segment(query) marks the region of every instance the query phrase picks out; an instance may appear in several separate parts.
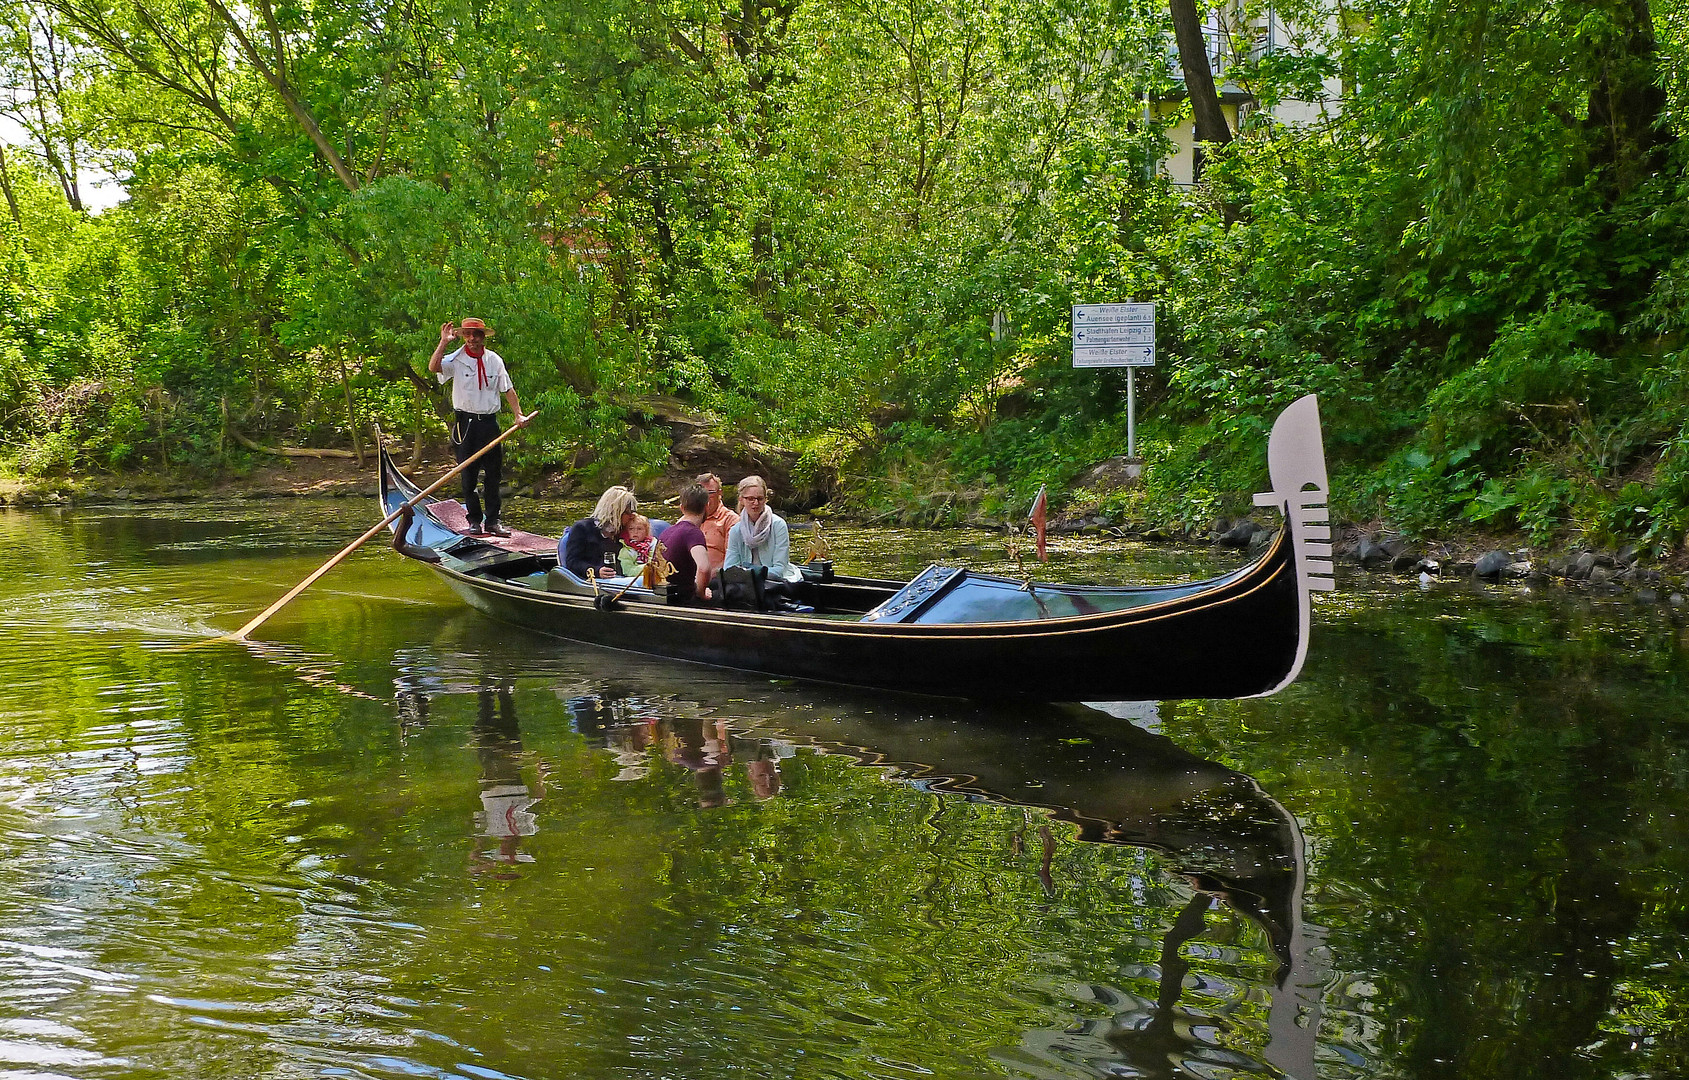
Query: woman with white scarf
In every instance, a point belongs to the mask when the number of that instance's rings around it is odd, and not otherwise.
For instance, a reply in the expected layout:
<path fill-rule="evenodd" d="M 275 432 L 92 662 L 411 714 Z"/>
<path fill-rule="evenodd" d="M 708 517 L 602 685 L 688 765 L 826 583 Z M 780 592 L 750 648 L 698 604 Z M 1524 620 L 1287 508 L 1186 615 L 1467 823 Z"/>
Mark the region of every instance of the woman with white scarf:
<path fill-rule="evenodd" d="M 768 506 L 768 487 L 761 476 L 751 475 L 740 480 L 737 486 L 739 520 L 728 533 L 724 567 L 745 566 L 766 566 L 768 585 L 802 580 L 802 571 L 791 564 L 789 530 L 786 522 Z M 770 590 L 782 595 L 785 590 Z"/>

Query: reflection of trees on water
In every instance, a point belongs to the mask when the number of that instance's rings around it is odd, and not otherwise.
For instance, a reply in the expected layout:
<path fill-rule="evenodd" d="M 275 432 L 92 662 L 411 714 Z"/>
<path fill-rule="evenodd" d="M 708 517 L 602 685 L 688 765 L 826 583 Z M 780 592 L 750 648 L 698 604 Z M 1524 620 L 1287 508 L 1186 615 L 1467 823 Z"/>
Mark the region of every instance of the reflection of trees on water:
<path fill-rule="evenodd" d="M 1434 1078 L 1689 1076 L 1688 967 L 1682 963 L 1685 792 L 1689 790 L 1689 752 L 1679 718 L 1689 673 L 1680 625 L 1593 602 L 1523 607 L 1490 598 L 1475 604 L 1463 590 L 1412 602 L 1389 597 L 1373 612 L 1357 606 L 1319 639 L 1326 659 L 1296 693 L 1302 704 L 1292 713 L 1246 713 L 1222 730 L 1233 753 L 1246 755 L 1264 775 L 1299 775 L 1321 823 L 1320 879 L 1339 974 L 1326 996 L 1331 1018 L 1324 1038 L 1399 1075 Z M 1185 703 L 1182 732 L 1191 737 L 1221 711 L 1211 704 Z"/>

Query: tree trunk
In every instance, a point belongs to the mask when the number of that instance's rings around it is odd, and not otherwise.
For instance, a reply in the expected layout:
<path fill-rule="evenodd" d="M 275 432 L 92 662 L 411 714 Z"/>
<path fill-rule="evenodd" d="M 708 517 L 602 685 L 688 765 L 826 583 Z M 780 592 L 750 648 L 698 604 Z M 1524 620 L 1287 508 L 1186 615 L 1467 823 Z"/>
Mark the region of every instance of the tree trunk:
<path fill-rule="evenodd" d="M 1168 0 L 1186 88 L 1192 107 L 1195 124 L 1195 138 L 1198 143 L 1222 145 L 1231 141 L 1232 135 L 1222 110 L 1203 40 L 1200 15 L 1193 0 Z"/>
<path fill-rule="evenodd" d="M 71 209 L 79 213 L 84 211 L 77 177 L 76 136 L 67 132 L 64 110 L 63 71 L 59 52 L 61 41 L 52 26 L 43 21 L 29 25 L 25 55 L 30 74 L 31 103 L 35 111 L 37 126 L 32 132 Z M 64 153 L 56 144 L 61 137 L 64 142 Z M 37 53 L 38 47 L 46 52 L 45 61 Z M 44 62 L 51 66 L 43 69 Z"/>
<path fill-rule="evenodd" d="M 414 396 L 413 425 L 414 442 L 409 467 L 413 472 L 419 468 L 422 462 L 424 445 L 423 434 L 424 400 L 421 390 L 416 388 L 413 383 Z"/>
<path fill-rule="evenodd" d="M 349 429 L 353 442 L 353 447 L 359 467 L 363 467 L 365 463 L 358 422 L 344 356 L 343 349 L 336 347 L 336 357 L 346 402 Z"/>
<path fill-rule="evenodd" d="M 0 190 L 5 196 L 11 218 L 15 224 L 21 228 L 21 214 L 11 182 L 4 151 L 4 144 L 0 142 Z"/>
<path fill-rule="evenodd" d="M 237 444 L 253 452 L 293 458 L 353 458 L 353 452 L 335 449 L 315 449 L 284 447 L 270 447 L 259 444 L 245 435 L 233 425 L 225 396 L 221 403 L 223 423 L 223 431 Z M 162 418 L 159 422 L 162 430 Z"/>
<path fill-rule="evenodd" d="M 1606 34 L 1588 43 L 1595 55 L 1597 74 L 1590 89 L 1587 126 L 1591 137 L 1591 155 L 1594 164 L 1610 166 L 1609 186 L 1619 196 L 1665 166 L 1664 153 L 1671 137 L 1662 119 L 1667 102 L 1656 56 L 1656 41 L 1648 0 L 1592 0 L 1588 16 L 1603 15 L 1598 24 L 1608 27 Z"/>

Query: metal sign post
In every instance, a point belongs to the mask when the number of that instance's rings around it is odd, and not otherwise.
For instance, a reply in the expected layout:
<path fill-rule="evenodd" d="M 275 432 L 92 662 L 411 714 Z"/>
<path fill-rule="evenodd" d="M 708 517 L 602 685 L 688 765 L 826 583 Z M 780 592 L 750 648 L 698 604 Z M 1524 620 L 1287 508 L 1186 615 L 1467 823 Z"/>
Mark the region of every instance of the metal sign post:
<path fill-rule="evenodd" d="M 1135 368 L 1155 366 L 1155 303 L 1074 304 L 1072 311 L 1073 367 L 1126 367 L 1128 371 L 1127 404 L 1128 408 L 1127 457 L 1135 460 Z"/>
<path fill-rule="evenodd" d="M 1127 454 L 1128 458 L 1136 458 L 1135 445 L 1135 369 L 1128 367 L 1127 403 L 1128 407 L 1128 428 L 1127 435 L 1128 439 Z"/>

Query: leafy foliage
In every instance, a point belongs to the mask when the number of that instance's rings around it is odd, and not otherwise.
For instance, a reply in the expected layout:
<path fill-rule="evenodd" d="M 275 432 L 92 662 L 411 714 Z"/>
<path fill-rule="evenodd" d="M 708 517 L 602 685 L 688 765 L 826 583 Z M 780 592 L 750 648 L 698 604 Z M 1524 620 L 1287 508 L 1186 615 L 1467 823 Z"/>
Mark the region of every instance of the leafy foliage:
<path fill-rule="evenodd" d="M 346 440 L 352 421 L 437 438 L 443 400 L 423 366 L 440 322 L 474 313 L 494 323 L 526 403 L 544 410 L 517 463 L 649 468 L 663 451 L 626 420 L 643 397 L 677 393 L 725 427 L 781 441 L 845 477 L 857 505 L 936 522 L 1010 506 L 1124 449 L 1123 374 L 1071 368 L 1067 324 L 1072 303 L 1131 298 L 1159 303 L 1161 364 L 1137 386 L 1149 484 L 1114 509 L 1156 523 L 1192 526 L 1248 506 L 1270 417 L 1303 392 L 1322 394 L 1341 511 L 1427 533 L 1462 521 L 1524 529 L 1540 540 L 1582 531 L 1676 546 L 1689 519 L 1689 386 L 1682 349 L 1689 313 L 1682 71 L 1685 17 L 1676 0 L 1515 0 L 1474 9 L 1425 4 L 1278 5 L 1267 49 L 1261 10 L 1227 11 L 1235 79 L 1258 103 L 1190 189 L 1157 170 L 1182 119 L 1165 11 L 1137 0 L 890 0 L 726 6 L 610 0 L 587 6 L 332 3 L 231 8 L 215 0 L 117 9 L 88 0 L 8 0 L 0 46 L 14 113 L 44 103 L 6 156 L 1 390 L 17 466 L 36 471 L 230 464 L 225 422 L 314 442 Z M 77 210 L 66 178 L 98 163 L 119 172 L 129 199 L 98 217 Z M 34 61 L 65 66 L 46 98 L 23 82 Z"/>

